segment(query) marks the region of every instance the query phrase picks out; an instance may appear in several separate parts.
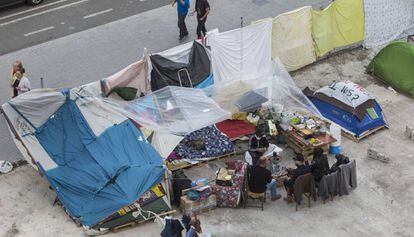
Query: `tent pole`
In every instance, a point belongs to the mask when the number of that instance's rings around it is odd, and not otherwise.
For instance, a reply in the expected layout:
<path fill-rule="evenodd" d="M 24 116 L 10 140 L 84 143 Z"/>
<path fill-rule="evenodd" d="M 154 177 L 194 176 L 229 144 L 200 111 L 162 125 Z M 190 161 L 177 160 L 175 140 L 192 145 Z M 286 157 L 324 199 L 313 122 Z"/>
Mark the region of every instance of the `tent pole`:
<path fill-rule="evenodd" d="M 243 17 L 241 17 L 241 55 L 240 70 L 240 75 L 239 80 L 242 81 L 243 73 L 243 26 L 244 22 L 243 21 Z"/>

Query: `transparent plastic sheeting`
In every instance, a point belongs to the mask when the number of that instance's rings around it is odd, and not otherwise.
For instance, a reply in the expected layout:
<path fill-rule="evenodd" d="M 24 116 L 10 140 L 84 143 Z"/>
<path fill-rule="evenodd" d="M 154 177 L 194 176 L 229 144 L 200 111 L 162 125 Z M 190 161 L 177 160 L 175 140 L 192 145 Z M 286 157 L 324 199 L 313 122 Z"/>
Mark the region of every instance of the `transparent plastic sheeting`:
<path fill-rule="evenodd" d="M 109 99 L 104 99 L 108 102 L 113 104 L 115 108 L 122 111 L 125 115 L 134 120 L 142 126 L 153 131 L 162 132 L 178 135 L 185 135 L 191 132 L 230 118 L 231 114 L 227 111 L 222 109 L 214 100 L 207 96 L 203 90 L 199 89 L 168 86 L 141 98 L 128 102 L 117 101 Z"/>
<path fill-rule="evenodd" d="M 221 108 L 232 113 L 238 112 L 238 108 L 235 103 L 248 92 L 252 91 L 268 99 L 268 101 L 262 106 L 275 108 L 277 112 L 288 111 L 300 111 L 317 115 L 321 115 L 318 110 L 296 85 L 293 80 L 277 57 L 272 63 L 273 65 L 273 75 L 271 76 L 246 80 L 233 80 L 226 82 L 216 83 L 208 88 L 203 89 Z"/>

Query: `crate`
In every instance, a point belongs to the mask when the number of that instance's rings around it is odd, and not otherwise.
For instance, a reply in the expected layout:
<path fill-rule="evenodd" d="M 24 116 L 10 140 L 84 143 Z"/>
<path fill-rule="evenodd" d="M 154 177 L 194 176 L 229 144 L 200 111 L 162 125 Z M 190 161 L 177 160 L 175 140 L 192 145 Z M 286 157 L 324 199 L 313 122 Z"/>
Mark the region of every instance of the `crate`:
<path fill-rule="evenodd" d="M 181 197 L 180 208 L 181 212 L 184 214 L 192 216 L 195 212 L 195 214 L 199 214 L 204 213 L 216 208 L 217 204 L 217 200 L 216 195 L 212 194 L 205 200 L 200 200 L 194 201 L 190 200 L 187 196 L 183 196 Z"/>

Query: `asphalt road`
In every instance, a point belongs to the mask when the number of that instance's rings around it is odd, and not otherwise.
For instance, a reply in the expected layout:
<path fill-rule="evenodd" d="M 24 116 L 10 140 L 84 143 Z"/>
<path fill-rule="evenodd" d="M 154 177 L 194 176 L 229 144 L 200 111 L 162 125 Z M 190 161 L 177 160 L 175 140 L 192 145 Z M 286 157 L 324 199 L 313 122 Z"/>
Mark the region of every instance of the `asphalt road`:
<path fill-rule="evenodd" d="M 169 4 L 169 0 L 45 0 L 43 4 L 36 6 L 18 5 L 11 7 L 0 9 L 0 56 L 17 50 L 35 45 L 81 31 L 85 30 L 143 12 Z"/>

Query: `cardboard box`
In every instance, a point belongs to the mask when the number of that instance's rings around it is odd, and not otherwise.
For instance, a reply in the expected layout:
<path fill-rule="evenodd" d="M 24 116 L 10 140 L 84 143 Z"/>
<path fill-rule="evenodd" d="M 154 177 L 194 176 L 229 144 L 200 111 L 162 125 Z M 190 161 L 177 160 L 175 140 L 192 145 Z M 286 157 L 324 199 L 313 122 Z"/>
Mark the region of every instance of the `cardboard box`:
<path fill-rule="evenodd" d="M 194 212 L 198 214 L 203 213 L 215 208 L 217 204 L 216 197 L 216 195 L 212 194 L 205 200 L 192 201 L 186 196 L 182 196 L 181 199 L 180 208 L 182 213 L 185 214 L 192 216 Z"/>

